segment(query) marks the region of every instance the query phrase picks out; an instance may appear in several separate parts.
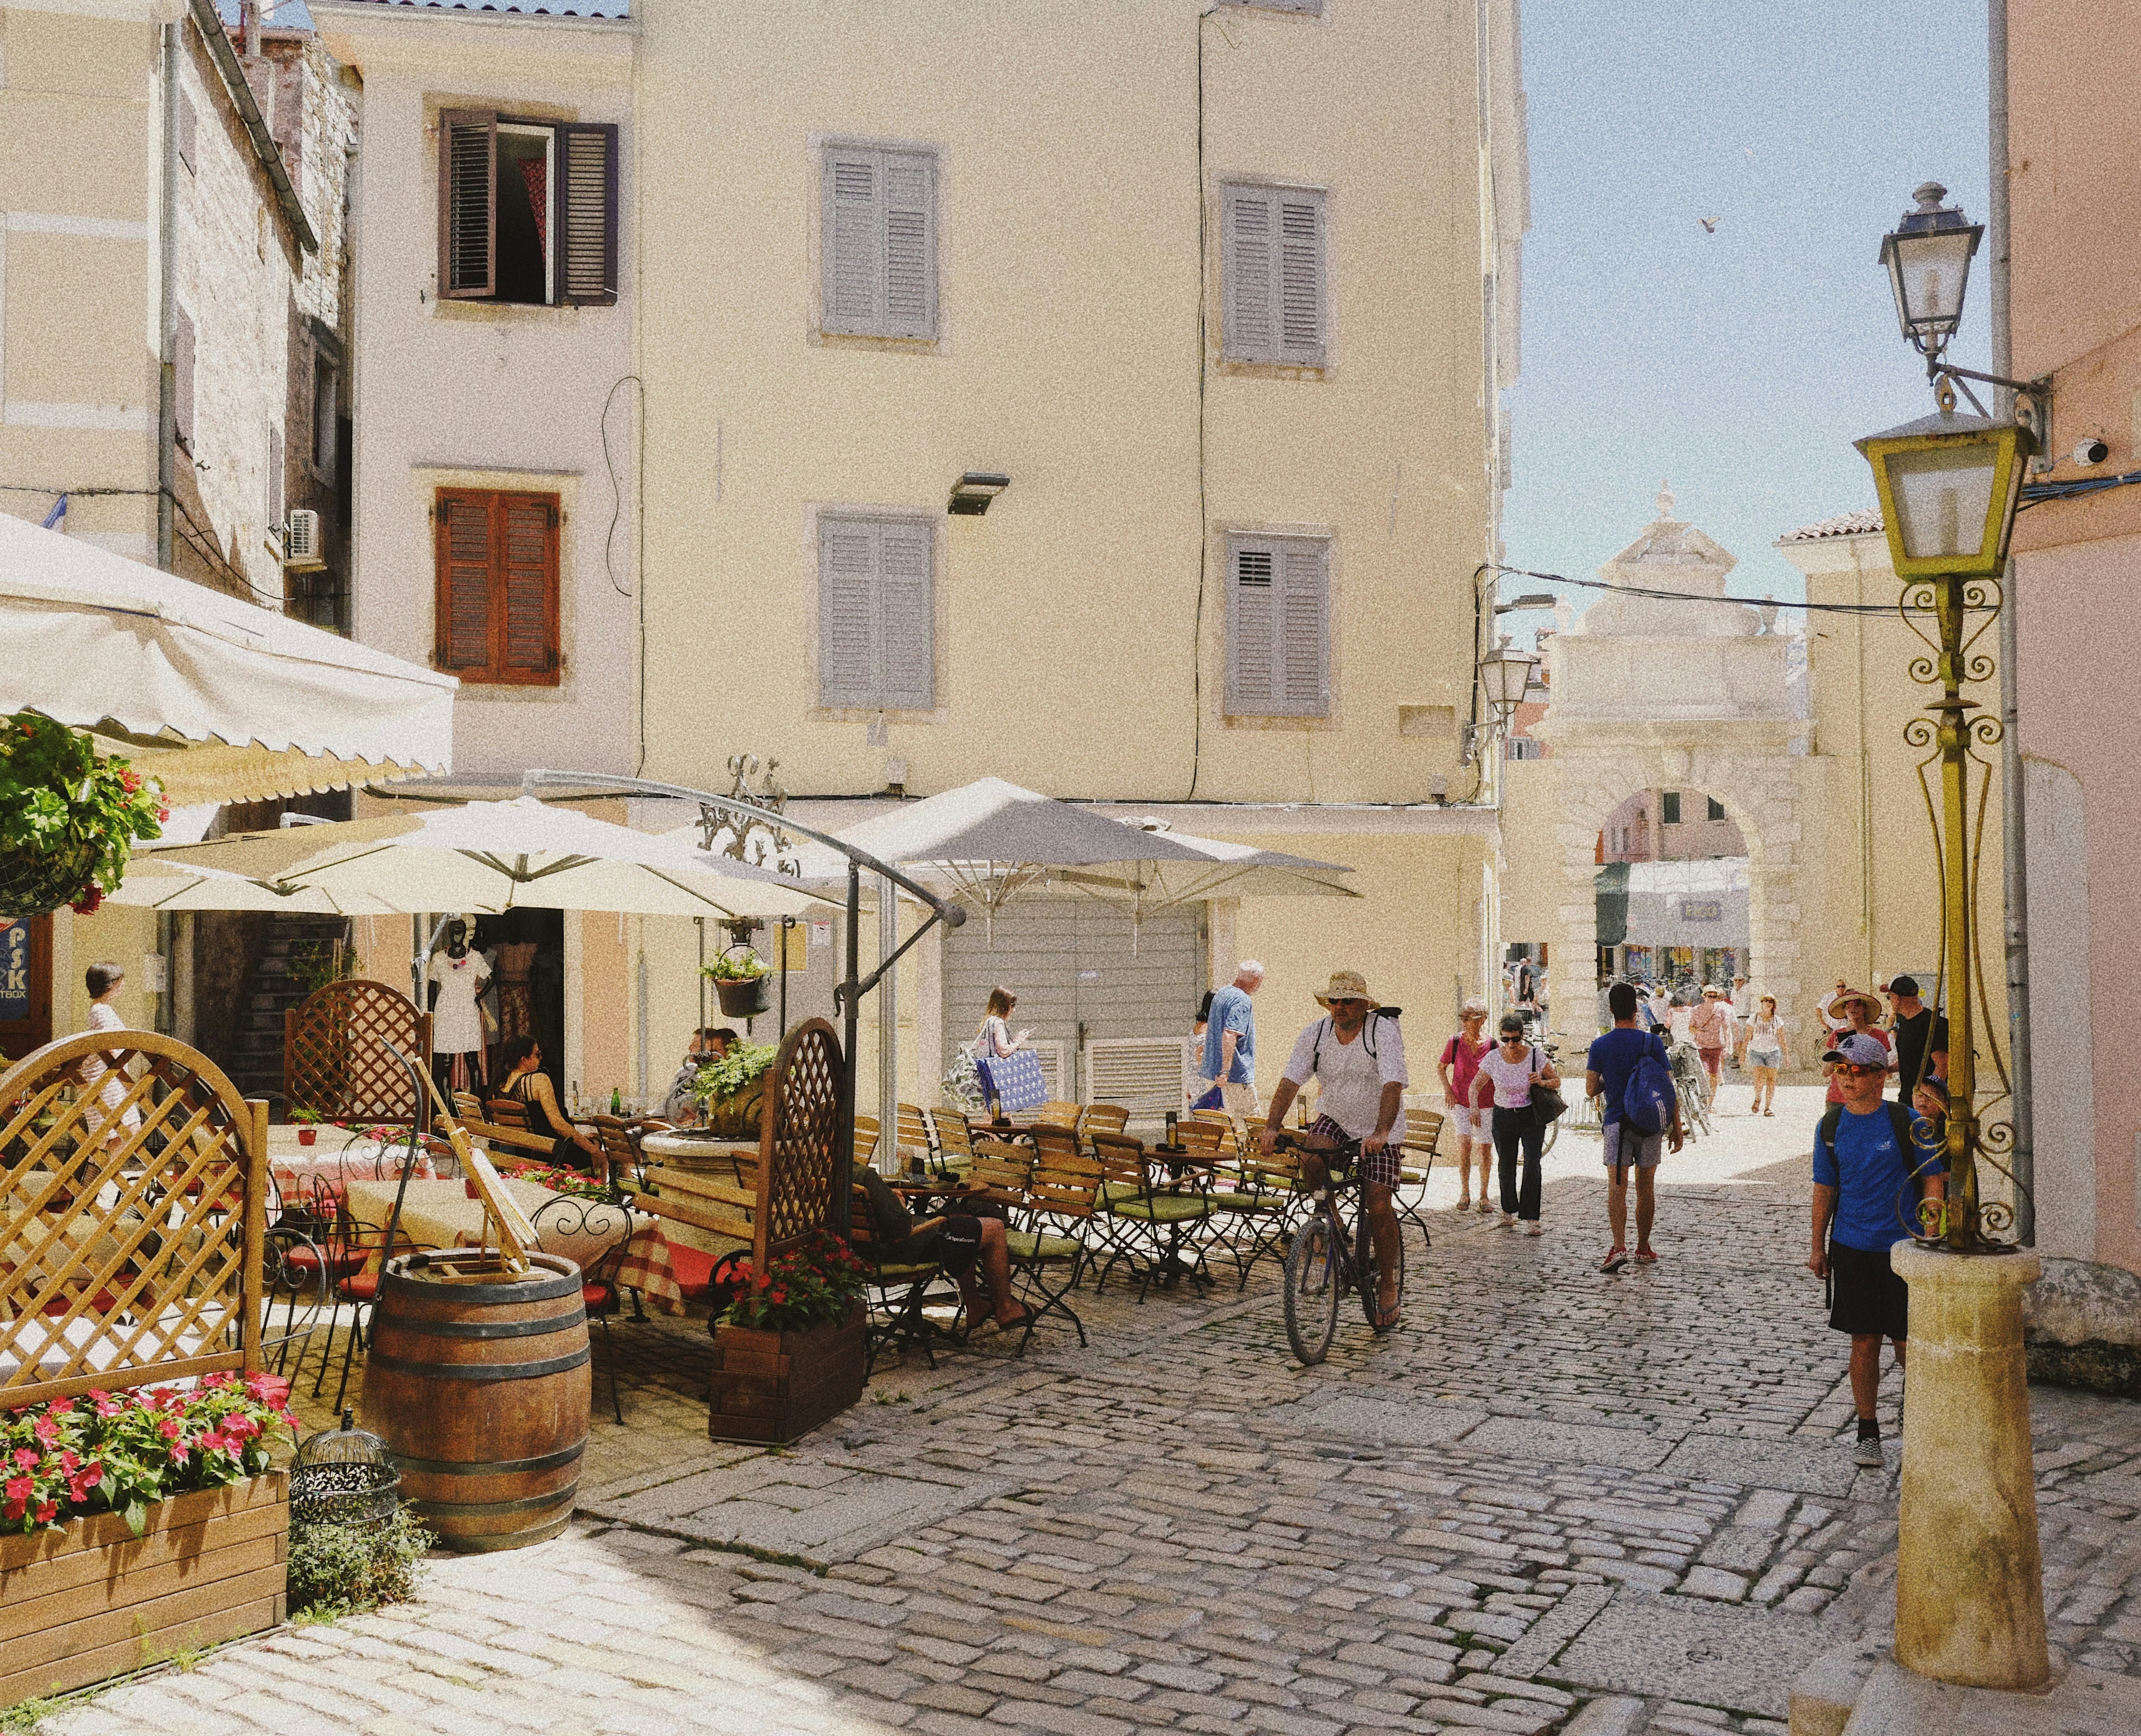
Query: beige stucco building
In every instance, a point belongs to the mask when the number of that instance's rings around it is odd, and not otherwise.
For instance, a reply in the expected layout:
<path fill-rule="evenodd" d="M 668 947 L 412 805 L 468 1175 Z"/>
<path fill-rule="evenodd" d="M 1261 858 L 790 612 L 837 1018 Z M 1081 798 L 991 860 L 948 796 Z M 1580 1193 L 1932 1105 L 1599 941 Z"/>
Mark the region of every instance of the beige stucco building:
<path fill-rule="evenodd" d="M 234 39 L 207 0 L 19 0 L 0 7 L 0 509 L 278 610 L 334 625 L 347 573 L 347 243 L 345 197 L 354 141 L 349 91 L 310 32 L 252 26 Z M 92 958 L 122 960 L 130 976 L 120 1006 L 130 1023 L 169 1026 L 172 1005 L 152 986 L 167 958 L 183 978 L 190 942 L 142 913 L 111 909 L 85 920 L 64 912 L 28 923 L 41 1004 L 34 1018 L 0 1017 L 0 1050 L 79 1029 L 86 1014 L 80 967 Z M 290 536 L 298 513 L 314 514 L 319 535 L 309 552 Z"/>
<path fill-rule="evenodd" d="M 902 972 L 899 1092 L 929 1102 L 946 1049 L 971 1033 L 991 979 L 1015 986 L 1074 1095 L 1090 1084 L 1094 1044 L 1186 1035 L 1198 993 L 1247 955 L 1264 959 L 1265 1083 L 1332 968 L 1364 968 L 1380 997 L 1418 1010 L 1419 1044 L 1484 979 L 1495 931 L 1496 791 L 1468 762 L 1481 563 L 1494 557 L 1526 190 L 1514 5 L 1411 0 L 995 8 L 986 32 L 953 0 L 819 8 L 642 0 L 639 32 L 640 371 L 646 384 L 644 750 L 649 775 L 703 786 L 739 750 L 775 755 L 804 813 L 826 799 L 932 794 L 984 775 L 1351 866 L 1361 899 L 1258 900 L 1178 913 L 1171 927 L 1041 908 L 923 946 Z M 946 509 L 968 473 L 1009 479 L 983 514 Z M 657 986 L 653 1017 L 681 1033 L 688 1005 Z"/>

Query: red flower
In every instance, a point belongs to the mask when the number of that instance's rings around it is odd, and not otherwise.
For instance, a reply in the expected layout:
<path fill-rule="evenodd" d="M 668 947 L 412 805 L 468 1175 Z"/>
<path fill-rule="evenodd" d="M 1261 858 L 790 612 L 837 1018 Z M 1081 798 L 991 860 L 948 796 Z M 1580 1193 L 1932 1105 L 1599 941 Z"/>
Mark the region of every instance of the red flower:
<path fill-rule="evenodd" d="M 35 1516 L 37 1522 L 40 1524 L 49 1524 L 56 1517 L 59 1510 L 59 1503 L 55 1500 L 47 1500 L 38 1507 Z"/>
<path fill-rule="evenodd" d="M 263 1372 L 257 1372 L 245 1379 L 245 1389 L 250 1397 L 273 1408 L 280 1409 L 286 1404 L 291 1389 L 291 1382 L 282 1377 Z"/>
<path fill-rule="evenodd" d="M 40 1462 L 40 1454 L 33 1448 L 25 1447 L 17 1449 L 13 1456 L 17 1465 L 21 1468 L 26 1470 L 32 1468 Z"/>
<path fill-rule="evenodd" d="M 174 1443 L 179 1441 L 182 1434 L 182 1427 L 177 1418 L 166 1416 L 160 1420 L 158 1426 L 159 1431 L 166 1440 Z"/>
<path fill-rule="evenodd" d="M 38 1418 L 32 1424 L 32 1432 L 39 1440 L 48 1447 L 58 1442 L 61 1431 L 58 1424 L 48 1415 Z"/>
<path fill-rule="evenodd" d="M 34 1485 L 28 1477 L 19 1477 L 7 1480 L 5 1485 L 5 1494 L 11 1502 L 27 1502 L 33 1492 Z"/>

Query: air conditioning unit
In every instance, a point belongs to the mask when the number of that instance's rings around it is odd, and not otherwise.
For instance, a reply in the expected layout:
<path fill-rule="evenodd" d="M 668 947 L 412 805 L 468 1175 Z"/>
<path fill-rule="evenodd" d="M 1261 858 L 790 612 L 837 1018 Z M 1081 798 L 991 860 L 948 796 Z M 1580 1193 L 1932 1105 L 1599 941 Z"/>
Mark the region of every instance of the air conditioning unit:
<path fill-rule="evenodd" d="M 289 512 L 283 538 L 282 563 L 288 570 L 320 570 L 326 566 L 320 513 L 308 509 L 293 509 Z"/>

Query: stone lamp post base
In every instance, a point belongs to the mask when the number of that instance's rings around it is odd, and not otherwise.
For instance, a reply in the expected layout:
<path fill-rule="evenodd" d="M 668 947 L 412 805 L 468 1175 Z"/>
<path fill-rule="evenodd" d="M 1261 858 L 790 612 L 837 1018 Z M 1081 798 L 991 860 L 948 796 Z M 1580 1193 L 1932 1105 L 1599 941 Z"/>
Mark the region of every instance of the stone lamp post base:
<path fill-rule="evenodd" d="M 1894 1659 L 1909 1670 L 1938 1681 L 1986 1689 L 2039 1689 L 2051 1677 L 2044 1611 L 2022 1313 L 2023 1291 L 2040 1276 L 2040 1261 L 2034 1253 L 1960 1255 L 1901 1243 L 1891 1250 L 1892 1267 L 1909 1285 L 1910 1331 L 1902 1473 Z"/>

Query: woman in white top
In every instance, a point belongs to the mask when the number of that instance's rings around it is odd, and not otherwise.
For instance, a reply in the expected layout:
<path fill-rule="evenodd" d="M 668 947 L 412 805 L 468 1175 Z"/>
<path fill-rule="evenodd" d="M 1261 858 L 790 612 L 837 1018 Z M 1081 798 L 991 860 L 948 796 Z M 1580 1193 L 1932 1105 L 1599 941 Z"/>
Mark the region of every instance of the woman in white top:
<path fill-rule="evenodd" d="M 1779 1068 L 1789 1063 L 1784 1026 L 1778 1015 L 1776 997 L 1765 994 L 1760 998 L 1758 1014 L 1750 1021 L 1744 1060 L 1750 1073 L 1755 1091 L 1750 1112 L 1774 1115 L 1774 1095 Z"/>
<path fill-rule="evenodd" d="M 114 1066 L 103 1052 L 86 1056 L 78 1065 L 77 1076 L 86 1090 L 96 1087 L 97 1113 L 90 1129 L 92 1138 L 99 1129 L 109 1126 L 103 1142 L 108 1145 L 118 1144 L 141 1125 L 139 1109 L 128 1106 L 123 1116 L 114 1117 L 126 1098 L 129 1081 L 123 1069 Z M 91 1000 L 86 1030 L 92 1032 L 116 1031 L 126 1029 L 113 1003 L 125 981 L 123 969 L 115 963 L 100 962 L 87 967 L 84 982 Z"/>
<path fill-rule="evenodd" d="M 1512 1012 L 1500 1019 L 1499 1045 L 1480 1059 L 1470 1093 L 1474 1107 L 1484 1107 L 1492 1096 L 1491 1135 L 1499 1161 L 1503 1228 L 1523 1221 L 1528 1235 L 1541 1234 L 1542 1161 L 1544 1129 L 1531 1111 L 1531 1091 L 1533 1084 L 1559 1085 L 1561 1079 L 1544 1054 L 1526 1040 L 1523 1018 Z M 1521 1187 L 1518 1179 L 1518 1157 L 1523 1162 Z"/>
<path fill-rule="evenodd" d="M 1014 1034 L 1010 1030 L 1007 1020 L 1016 1004 L 1016 996 L 1001 985 L 992 989 L 972 1050 L 977 1062 L 1007 1058 L 1025 1045 L 1030 1030 L 1022 1028 Z M 985 1106 L 992 1115 L 998 1111 L 995 1092 L 987 1085 L 987 1075 L 983 1075 Z"/>

